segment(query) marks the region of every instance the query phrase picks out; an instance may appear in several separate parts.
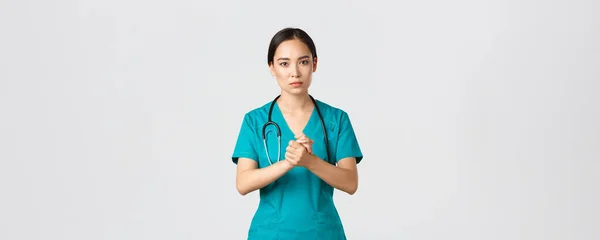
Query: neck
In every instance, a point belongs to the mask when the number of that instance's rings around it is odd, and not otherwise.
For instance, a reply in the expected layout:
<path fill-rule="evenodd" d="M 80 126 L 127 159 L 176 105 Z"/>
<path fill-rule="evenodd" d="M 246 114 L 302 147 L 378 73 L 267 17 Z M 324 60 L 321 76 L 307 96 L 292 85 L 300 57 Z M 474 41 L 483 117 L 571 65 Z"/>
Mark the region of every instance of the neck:
<path fill-rule="evenodd" d="M 284 92 L 282 92 L 277 102 L 281 111 L 286 112 L 295 112 L 307 110 L 307 109 L 312 107 L 312 101 L 308 93 L 302 94 L 294 95 Z"/>

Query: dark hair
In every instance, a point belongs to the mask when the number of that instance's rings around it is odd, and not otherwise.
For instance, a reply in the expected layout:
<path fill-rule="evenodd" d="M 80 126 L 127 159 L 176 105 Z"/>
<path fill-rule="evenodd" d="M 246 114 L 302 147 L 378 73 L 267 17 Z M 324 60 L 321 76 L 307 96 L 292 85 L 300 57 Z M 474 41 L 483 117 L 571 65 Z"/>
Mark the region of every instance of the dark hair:
<path fill-rule="evenodd" d="M 310 36 L 306 32 L 301 29 L 297 28 L 289 28 L 289 27 L 281 30 L 276 33 L 271 40 L 268 50 L 267 63 L 270 65 L 273 61 L 274 55 L 277 48 L 281 43 L 287 40 L 296 39 L 300 40 L 302 42 L 307 45 L 307 46 L 311 52 L 313 59 L 317 57 L 316 48 L 314 43 Z"/>

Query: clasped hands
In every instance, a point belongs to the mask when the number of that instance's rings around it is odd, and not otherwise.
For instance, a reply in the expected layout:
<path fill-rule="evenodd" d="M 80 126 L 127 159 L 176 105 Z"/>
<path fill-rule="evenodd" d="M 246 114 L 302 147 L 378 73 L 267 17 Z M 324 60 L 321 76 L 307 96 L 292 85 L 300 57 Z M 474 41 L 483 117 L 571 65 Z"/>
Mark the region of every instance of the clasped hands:
<path fill-rule="evenodd" d="M 295 136 L 296 140 L 290 140 L 288 146 L 286 149 L 285 160 L 290 163 L 294 166 L 303 166 L 305 167 L 316 159 L 312 152 L 312 145 L 314 141 L 310 139 L 303 133 Z"/>

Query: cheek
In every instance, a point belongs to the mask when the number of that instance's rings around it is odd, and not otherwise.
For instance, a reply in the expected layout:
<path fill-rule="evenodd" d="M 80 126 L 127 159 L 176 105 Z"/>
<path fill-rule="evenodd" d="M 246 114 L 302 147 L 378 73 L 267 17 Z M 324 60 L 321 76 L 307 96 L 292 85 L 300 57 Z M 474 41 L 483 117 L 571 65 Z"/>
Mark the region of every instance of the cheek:
<path fill-rule="evenodd" d="M 314 68 L 312 65 L 308 64 L 305 66 L 303 67 L 305 68 L 303 68 L 306 73 L 312 73 L 312 72 Z"/>
<path fill-rule="evenodd" d="M 283 87 L 288 84 L 286 82 L 287 77 L 282 76 L 278 74 L 277 73 L 276 78 L 277 84 L 281 87 Z"/>
<path fill-rule="evenodd" d="M 275 69 L 275 75 L 279 78 L 284 77 L 286 76 L 286 72 L 285 69 L 280 68 L 276 68 L 278 69 Z"/>
<path fill-rule="evenodd" d="M 283 78 L 284 78 L 284 73 L 281 71 L 276 71 L 275 73 L 275 77 L 279 80 Z"/>

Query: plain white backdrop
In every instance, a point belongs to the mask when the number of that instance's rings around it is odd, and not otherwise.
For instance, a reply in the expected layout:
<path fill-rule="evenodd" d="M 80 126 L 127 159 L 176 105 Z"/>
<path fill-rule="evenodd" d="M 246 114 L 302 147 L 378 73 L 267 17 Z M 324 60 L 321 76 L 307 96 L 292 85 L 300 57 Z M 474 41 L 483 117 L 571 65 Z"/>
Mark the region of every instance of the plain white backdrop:
<path fill-rule="evenodd" d="M 258 192 L 242 197 L 235 190 L 235 167 L 230 158 L 244 113 L 273 99 L 280 91 L 266 64 L 267 45 L 274 33 L 287 26 L 304 28 L 315 41 L 320 63 L 313 77 L 312 96 L 349 112 L 365 157 L 359 166 L 360 187 L 353 197 L 336 190 L 335 200 L 350 239 L 594 240 L 599 239 L 600 165 L 600 3 L 596 1 L 297 1 L 136 1 L 132 0 L 78 1 L 1 1 L 0 10 L 0 239 L 19 240 L 244 239 L 258 201 Z"/>

